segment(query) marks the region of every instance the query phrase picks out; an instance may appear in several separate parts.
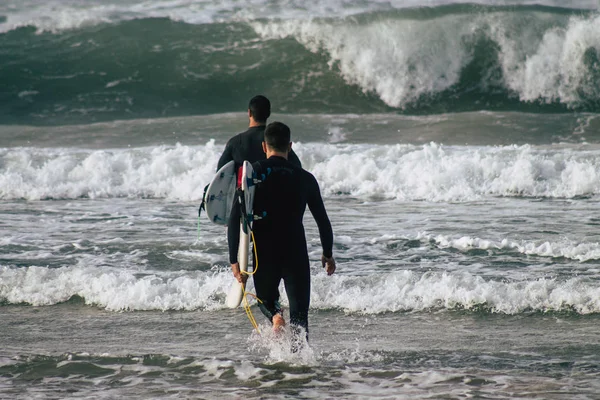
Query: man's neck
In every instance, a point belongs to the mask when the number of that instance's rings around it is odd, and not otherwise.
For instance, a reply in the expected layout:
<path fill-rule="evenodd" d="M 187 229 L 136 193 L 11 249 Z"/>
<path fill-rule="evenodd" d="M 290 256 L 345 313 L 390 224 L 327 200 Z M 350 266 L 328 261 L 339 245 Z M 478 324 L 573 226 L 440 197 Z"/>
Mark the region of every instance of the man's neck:
<path fill-rule="evenodd" d="M 287 152 L 268 151 L 267 152 L 266 157 L 269 158 L 274 156 L 284 158 L 285 158 L 287 161 L 289 152 Z"/>
<path fill-rule="evenodd" d="M 266 124 L 266 122 L 258 122 L 256 121 L 252 118 L 250 118 L 249 122 L 249 126 L 250 128 L 254 127 L 265 126 Z"/>

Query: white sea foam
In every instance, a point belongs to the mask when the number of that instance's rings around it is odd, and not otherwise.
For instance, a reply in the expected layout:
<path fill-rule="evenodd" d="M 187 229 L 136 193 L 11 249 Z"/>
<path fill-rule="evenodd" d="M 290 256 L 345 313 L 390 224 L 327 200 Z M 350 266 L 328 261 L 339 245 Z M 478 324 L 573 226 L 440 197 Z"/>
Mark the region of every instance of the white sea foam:
<path fill-rule="evenodd" d="M 562 257 L 583 262 L 600 259 L 600 243 L 577 243 L 567 240 L 556 242 L 545 241 L 541 242 L 529 241 L 516 241 L 505 239 L 497 241 L 464 236 L 459 238 L 453 238 L 443 235 L 436 235 L 434 236 L 425 234 L 419 237 L 435 241 L 436 244 L 442 248 L 455 248 L 461 250 L 479 249 L 486 250 L 513 250 L 523 254 L 557 258 Z"/>
<path fill-rule="evenodd" d="M 223 21 L 250 20 L 257 18 L 304 18 L 318 16 L 324 17 L 354 14 L 372 10 L 391 9 L 392 5 L 387 2 L 379 0 L 372 0 L 368 2 L 356 2 L 344 0 L 333 0 L 326 3 L 316 0 L 303 1 L 289 0 L 275 5 L 271 2 L 264 0 L 249 2 L 237 0 L 216 1 L 204 0 L 134 0 L 129 2 L 90 0 L 73 0 L 67 3 L 60 0 L 51 0 L 41 3 L 34 0 L 25 1 L 9 0 L 9 4 L 0 7 L 0 12 L 6 14 L 7 20 L 0 27 L 0 32 L 24 26 L 34 26 L 41 32 L 46 31 L 55 32 L 103 23 L 111 23 L 135 19 L 150 18 L 165 18 L 195 24 L 205 24 Z M 403 2 L 396 2 L 398 7 L 419 5 L 415 0 L 406 6 Z"/>
<path fill-rule="evenodd" d="M 101 197 L 162 197 L 180 199 L 200 199 L 205 185 L 212 179 L 221 148 L 217 148 L 212 140 L 200 149 L 182 146 L 103 151 L 24 149 L 0 150 L 0 157 L 4 166 L 0 171 L 0 199 L 18 198 L 33 199 L 56 198 L 66 199 L 84 197 L 96 198 Z"/>
<path fill-rule="evenodd" d="M 536 150 L 529 146 L 493 148 L 449 148 L 432 143 L 421 147 L 397 145 L 393 146 L 369 146 L 343 145 L 332 148 L 324 146 L 316 147 L 305 153 L 299 149 L 300 156 L 308 169 L 314 172 L 327 194 L 348 193 L 355 195 L 374 195 L 405 200 L 452 201 L 473 200 L 486 196 L 523 196 L 570 197 L 600 193 L 600 163 L 597 155 L 584 153 L 557 152 Z"/>
<path fill-rule="evenodd" d="M 216 309 L 224 308 L 224 294 L 231 283 L 230 273 L 217 272 L 199 273 L 174 273 L 164 276 L 153 274 L 141 274 L 130 271 L 113 268 L 72 267 L 50 268 L 32 266 L 23 268 L 0 267 L 0 299 L 13 304 L 25 303 L 37 306 L 51 305 L 66 301 L 75 295 L 84 298 L 86 303 L 115 311 L 124 310 L 175 310 Z"/>
<path fill-rule="evenodd" d="M 383 146 L 378 145 L 306 144 L 296 143 L 295 148 L 305 168 L 313 173 L 320 183 L 323 193 L 328 196 L 347 195 L 406 200 L 447 201 L 469 201 L 491 196 L 525 196 L 559 198 L 571 198 L 577 196 L 591 196 L 600 194 L 600 152 L 538 149 L 530 146 L 484 147 L 448 147 L 433 143 L 422 146 L 402 145 Z M 0 199 L 63 199 L 117 197 L 149 197 L 196 201 L 201 199 L 204 187 L 212 178 L 222 148 L 209 141 L 206 145 L 193 147 L 180 145 L 122 150 L 64 150 L 25 148 L 0 149 Z"/>
<path fill-rule="evenodd" d="M 470 56 L 463 43 L 465 36 L 471 33 L 471 16 L 464 15 L 461 21 L 455 21 L 455 17 L 444 17 L 439 23 L 429 24 L 412 20 L 382 20 L 363 25 L 340 21 L 332 23 L 315 20 L 295 20 L 265 23 L 257 22 L 253 24 L 255 31 L 264 39 L 280 39 L 291 37 L 295 39 L 309 50 L 316 53 L 324 52 L 328 55 L 330 67 L 337 69 L 348 84 L 357 85 L 366 93 L 371 92 L 375 93 L 387 104 L 394 107 L 403 107 L 425 95 L 441 92 L 447 89 L 459 80 L 461 71 L 470 60 Z"/>
<path fill-rule="evenodd" d="M 467 236 L 459 237 L 422 232 L 415 235 L 402 236 L 390 234 L 359 240 L 337 235 L 335 239 L 336 243 L 343 244 L 348 247 L 353 255 L 359 255 L 363 257 L 376 259 L 386 252 L 386 248 L 391 244 L 415 240 L 422 241 L 422 248 L 429 251 L 429 242 L 435 243 L 438 248 L 443 249 L 450 248 L 462 251 L 476 250 L 486 250 L 493 254 L 506 251 L 528 255 L 555 258 L 565 258 L 583 262 L 594 260 L 600 260 L 600 242 L 585 242 L 581 243 L 566 239 L 556 241 L 540 240 L 489 239 Z M 320 246 L 318 242 L 309 243 L 315 247 L 315 257 L 319 256 Z"/>
<path fill-rule="evenodd" d="M 337 308 L 350 312 L 362 312 L 368 314 L 403 311 L 422 311 L 444 309 L 486 309 L 496 313 L 516 314 L 528 311 L 575 311 L 582 314 L 596 313 L 600 312 L 600 283 L 582 278 L 573 278 L 562 280 L 554 278 L 518 281 L 503 281 L 489 280 L 463 272 L 417 272 L 405 270 L 392 272 L 385 274 L 354 277 L 348 276 L 327 277 L 323 274 L 314 277 L 311 306 L 317 308 Z"/>
<path fill-rule="evenodd" d="M 590 75 L 589 67 L 586 63 L 586 53 L 593 50 L 597 57 L 600 53 L 600 14 L 589 18 L 571 17 L 565 27 L 554 27 L 547 30 L 541 38 L 535 30 L 526 30 L 520 35 L 515 35 L 510 26 L 492 22 L 491 36 L 500 47 L 500 60 L 507 87 L 518 94 L 522 101 L 534 101 L 540 99 L 546 103 L 559 102 L 571 105 L 576 104 L 584 98 L 597 98 L 600 94 L 597 84 Z"/>
<path fill-rule="evenodd" d="M 485 279 L 465 272 L 420 272 L 402 270 L 365 276 L 334 275 L 330 277 L 320 272 L 312 277 L 311 307 L 319 309 L 337 308 L 349 312 L 375 314 L 384 312 L 441 310 L 448 309 L 485 309 L 496 313 L 516 314 L 529 311 L 573 311 L 582 314 L 600 313 L 600 282 L 580 277 L 566 279 L 552 278 L 515 281 Z M 0 300 L 12 304 L 25 303 L 37 306 L 49 305 L 63 302 L 76 295 L 84 298 L 86 303 L 114 311 L 127 310 L 186 310 L 203 309 L 212 310 L 225 308 L 224 295 L 231 282 L 230 272 L 178 272 L 143 275 L 112 268 L 65 267 L 52 269 L 37 267 L 12 268 L 0 266 Z M 278 348 L 271 348 L 273 358 L 277 358 Z M 282 288 L 284 307 L 287 297 Z"/>

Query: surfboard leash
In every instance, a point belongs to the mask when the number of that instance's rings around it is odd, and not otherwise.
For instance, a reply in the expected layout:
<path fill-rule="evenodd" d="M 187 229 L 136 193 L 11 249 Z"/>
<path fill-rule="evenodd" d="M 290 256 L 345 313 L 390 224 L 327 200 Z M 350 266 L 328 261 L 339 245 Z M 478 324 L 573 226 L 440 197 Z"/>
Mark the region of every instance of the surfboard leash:
<path fill-rule="evenodd" d="M 248 318 L 253 326 L 253 327 L 260 335 L 260 329 L 259 331 L 258 325 L 252 312 L 251 309 L 249 302 L 246 296 L 250 295 L 254 297 L 258 300 L 258 298 L 254 295 L 251 293 L 247 293 L 243 288 L 244 294 L 244 302 L 243 307 L 245 311 Z"/>

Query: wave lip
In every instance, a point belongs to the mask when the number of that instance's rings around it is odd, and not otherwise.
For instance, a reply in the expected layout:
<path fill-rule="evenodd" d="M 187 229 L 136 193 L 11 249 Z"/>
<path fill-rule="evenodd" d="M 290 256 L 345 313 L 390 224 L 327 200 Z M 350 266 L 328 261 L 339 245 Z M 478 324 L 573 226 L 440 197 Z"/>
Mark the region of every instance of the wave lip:
<path fill-rule="evenodd" d="M 559 104 L 572 108 L 597 110 L 600 100 L 600 75 L 598 71 L 600 48 L 600 15 L 575 16 L 567 12 L 540 7 L 517 10 L 476 7 L 447 12 L 419 11 L 407 18 L 403 12 L 340 20 L 303 20 L 256 22 L 251 24 L 259 36 L 265 40 L 282 40 L 291 37 L 311 52 L 324 55 L 328 60 L 329 67 L 337 71 L 349 85 L 356 85 L 366 94 L 374 94 L 389 107 L 412 110 L 450 100 L 499 101 L 508 105 L 513 97 L 524 103 Z M 495 93 L 501 93 L 501 101 Z"/>

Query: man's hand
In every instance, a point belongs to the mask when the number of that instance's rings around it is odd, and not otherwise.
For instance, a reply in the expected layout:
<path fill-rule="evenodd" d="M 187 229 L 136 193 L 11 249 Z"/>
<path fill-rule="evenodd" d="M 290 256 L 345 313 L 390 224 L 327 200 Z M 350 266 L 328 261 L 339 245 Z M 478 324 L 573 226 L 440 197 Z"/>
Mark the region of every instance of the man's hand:
<path fill-rule="evenodd" d="M 321 259 L 322 265 L 325 268 L 328 275 L 332 275 L 335 271 L 336 269 L 336 265 L 335 261 L 333 257 L 326 257 L 323 255 Z"/>
<path fill-rule="evenodd" d="M 248 276 L 249 275 L 243 274 L 242 274 L 240 270 L 239 263 L 234 263 L 236 264 L 231 264 L 232 271 L 235 278 L 239 283 L 244 284 L 246 283 Z"/>

